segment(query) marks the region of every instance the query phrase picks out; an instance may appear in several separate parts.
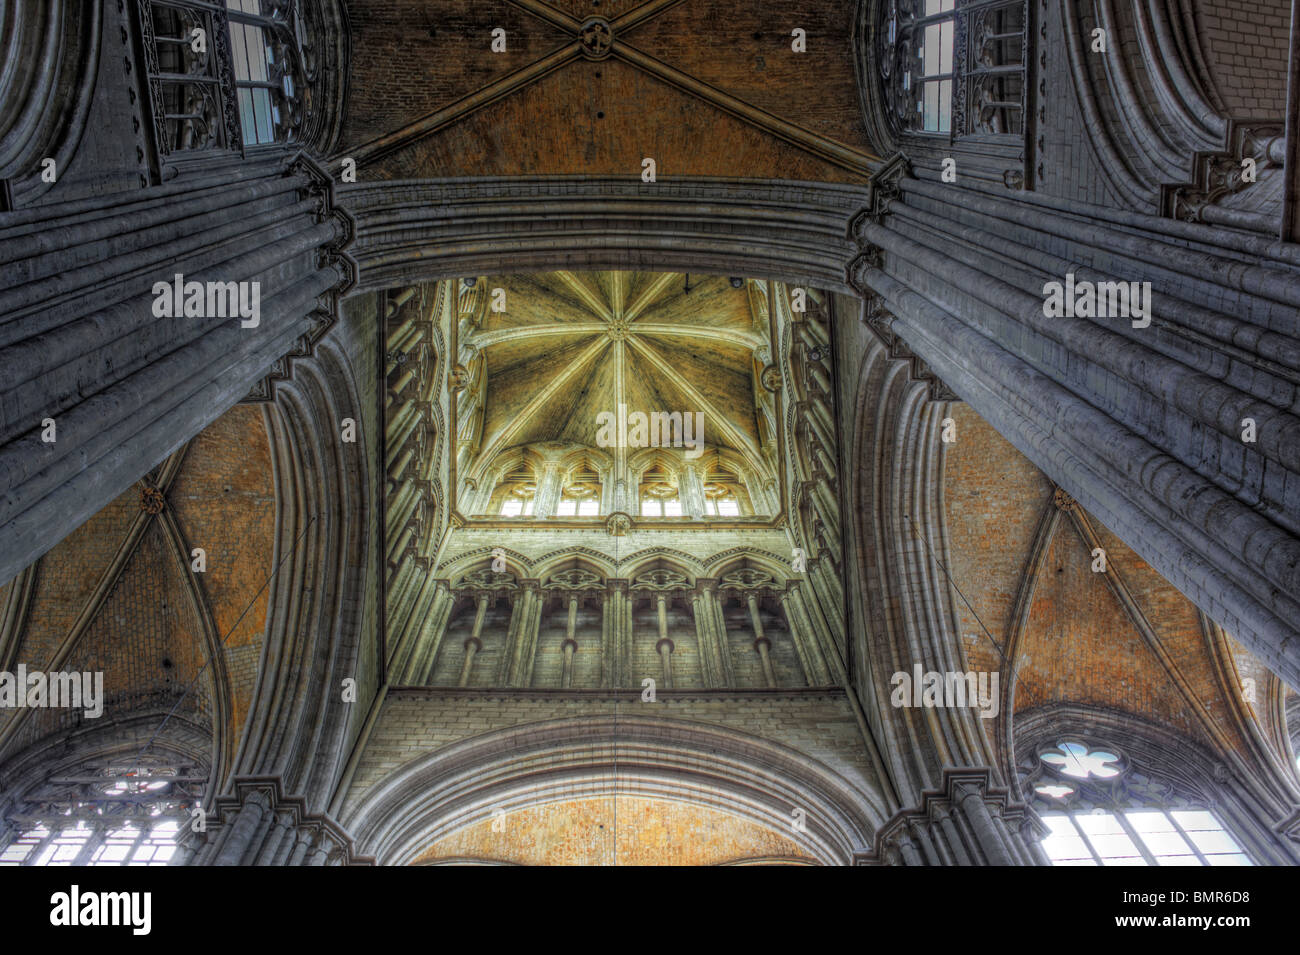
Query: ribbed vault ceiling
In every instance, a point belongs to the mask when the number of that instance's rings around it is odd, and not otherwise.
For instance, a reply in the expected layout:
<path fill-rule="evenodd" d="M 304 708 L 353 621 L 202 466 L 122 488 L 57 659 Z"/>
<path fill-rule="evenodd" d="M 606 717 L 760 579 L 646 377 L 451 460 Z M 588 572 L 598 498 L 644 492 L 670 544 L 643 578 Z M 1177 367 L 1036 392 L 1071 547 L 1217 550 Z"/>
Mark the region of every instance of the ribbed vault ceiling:
<path fill-rule="evenodd" d="M 505 312 L 485 309 L 480 323 L 461 339 L 484 358 L 486 379 L 483 430 L 471 474 L 487 467 L 498 454 L 512 447 L 546 441 L 596 447 L 601 412 L 658 412 L 705 413 L 704 446 L 730 449 L 767 471 L 757 420 L 758 376 L 768 353 L 769 335 L 765 317 L 753 314 L 750 283 L 735 289 L 725 277 L 688 277 L 677 273 L 603 272 L 556 272 L 538 275 L 486 277 L 486 288 L 505 290 Z"/>

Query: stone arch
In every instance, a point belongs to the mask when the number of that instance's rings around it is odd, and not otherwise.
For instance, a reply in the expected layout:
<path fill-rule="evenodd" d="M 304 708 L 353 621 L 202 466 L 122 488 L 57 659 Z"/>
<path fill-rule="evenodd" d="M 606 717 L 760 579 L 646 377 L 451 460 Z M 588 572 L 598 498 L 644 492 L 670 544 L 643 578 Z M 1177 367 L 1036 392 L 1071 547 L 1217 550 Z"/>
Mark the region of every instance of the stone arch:
<path fill-rule="evenodd" d="M 437 838 L 492 815 L 495 810 L 532 806 L 584 794 L 602 795 L 614 792 L 671 796 L 682 801 L 722 808 L 767 826 L 787 831 L 803 853 L 822 864 L 851 864 L 855 852 L 868 845 L 882 817 L 878 797 L 858 790 L 825 765 L 787 747 L 737 731 L 684 721 L 626 717 L 588 717 L 527 724 L 478 736 L 447 747 L 401 767 L 370 792 L 343 821 L 362 849 L 383 864 L 407 864 Z M 790 824 L 796 807 L 804 810 L 802 832 Z"/>
<path fill-rule="evenodd" d="M 277 384 L 274 403 L 264 406 L 271 439 L 276 489 L 276 569 L 268 591 L 268 616 L 261 674 L 235 764 L 235 777 L 280 772 L 285 791 L 302 795 L 312 809 L 325 807 L 345 767 L 350 726 L 361 719 L 379 680 L 379 661 L 362 647 L 369 610 L 364 593 L 375 584 L 376 569 L 368 535 L 375 489 L 365 466 L 374 421 L 356 413 L 362 407 L 346 341 L 330 336 L 317 343 L 314 361 L 296 363 L 292 378 Z M 337 422 L 348 415 L 358 416 L 357 443 L 340 443 Z M 339 690 L 345 677 L 356 680 L 356 705 L 345 703 Z"/>
<path fill-rule="evenodd" d="M 535 488 L 540 487 L 543 465 L 543 460 L 536 450 L 527 446 L 516 446 L 502 451 L 489 461 L 482 462 L 472 473 L 465 475 L 465 479 L 479 482 L 478 494 L 473 498 L 476 507 L 489 514 L 494 514 L 500 510 L 502 499 L 508 495 L 507 477 L 516 472 L 526 472 L 531 474 L 531 482 Z"/>
<path fill-rule="evenodd" d="M 498 273 L 502 266 L 501 248 L 509 246 L 509 271 L 596 270 L 668 271 L 771 278 L 853 294 L 840 264 L 851 260 L 854 250 L 846 230 L 849 218 L 866 204 L 866 186 L 746 180 L 734 183 L 688 178 L 643 185 L 638 178 L 607 177 L 578 183 L 565 176 L 469 180 L 356 183 L 339 187 L 339 198 L 358 218 L 358 240 L 352 250 L 361 264 L 362 290 L 375 290 L 437 279 Z M 598 227 L 592 228 L 591 208 L 601 208 Z M 783 224 L 778 233 L 769 227 L 774 218 Z"/>
<path fill-rule="evenodd" d="M 955 619 L 954 597 L 940 564 L 947 565 L 947 548 L 942 499 L 943 447 L 939 433 L 946 403 L 929 400 L 926 385 L 910 376 L 908 363 L 891 360 L 884 346 L 873 340 L 858 371 L 852 445 L 847 450 L 850 511 L 856 526 L 856 549 L 850 552 L 846 574 L 864 585 L 850 595 L 852 617 L 866 630 L 866 655 L 848 659 L 850 674 L 892 767 L 892 776 L 905 803 L 940 785 L 943 766 L 994 766 L 986 730 L 967 708 L 924 711 L 890 705 L 890 676 L 921 663 L 927 671 L 965 671 L 963 652 Z"/>
<path fill-rule="evenodd" d="M 561 458 L 560 465 L 566 472 L 583 463 L 584 459 L 590 462 L 599 470 L 608 471 L 613 465 L 613 457 L 606 451 L 600 448 L 584 447 L 576 447 Z"/>
<path fill-rule="evenodd" d="M 615 577 L 617 573 L 614 563 L 607 557 L 585 548 L 551 552 L 538 559 L 534 564 L 533 573 L 536 578 L 544 583 L 553 573 L 574 567 L 590 571 L 605 579 Z"/>
<path fill-rule="evenodd" d="M 1011 785 L 1025 800 L 1034 795 L 1029 789 L 1037 777 L 1038 753 L 1062 739 L 1077 740 L 1090 747 L 1117 748 L 1123 765 L 1135 768 L 1171 793 L 1215 812 L 1257 863 L 1295 865 L 1300 858 L 1295 839 L 1300 830 L 1291 800 L 1284 794 L 1263 792 L 1247 767 L 1223 760 L 1199 742 L 1172 729 L 1126 713 L 1078 703 L 1054 703 L 1016 714 L 1014 733 L 1015 767 L 1009 775 Z"/>
<path fill-rule="evenodd" d="M 505 560 L 505 573 L 510 573 L 519 578 L 528 578 L 532 576 L 532 565 L 528 558 L 517 551 L 504 547 L 496 548 L 480 547 L 460 555 L 447 564 L 439 568 L 439 576 L 447 579 L 450 584 L 455 585 L 460 579 L 473 572 L 491 567 L 494 557 L 492 552 L 499 550 L 499 556 Z"/>
<path fill-rule="evenodd" d="M 1286 731 L 1284 735 L 1284 742 L 1286 754 L 1289 765 L 1295 769 L 1300 777 L 1300 765 L 1298 761 L 1300 757 L 1300 695 L 1291 690 L 1285 693 L 1284 714 L 1284 722 Z"/>
<path fill-rule="evenodd" d="M 41 180 L 43 158 L 53 158 L 60 177 L 73 160 L 90 112 L 98 69 L 103 28 L 103 0 L 20 0 L 6 4 L 0 19 L 0 46 L 17 54 L 18 62 L 8 64 L 0 89 L 0 180 L 8 180 L 14 207 L 29 205 L 53 186 Z"/>
<path fill-rule="evenodd" d="M 790 569 L 788 565 L 776 559 L 771 555 L 761 551 L 742 548 L 724 555 L 706 565 L 711 576 L 720 578 L 725 574 L 748 567 L 767 573 L 772 577 L 776 586 L 784 586 L 790 573 Z"/>
<path fill-rule="evenodd" d="M 1240 226 L 1246 222 L 1215 206 L 1221 197 L 1247 189 L 1239 174 L 1243 157 L 1258 160 L 1261 186 L 1249 190 L 1257 195 L 1280 188 L 1284 103 L 1284 65 L 1273 88 L 1259 78 L 1271 75 L 1257 70 L 1246 84 L 1269 107 L 1246 107 L 1238 89 L 1241 79 L 1224 72 L 1236 54 L 1225 57 L 1219 30 L 1207 25 L 1206 20 L 1241 19 L 1225 5 L 1181 0 L 1166 4 L 1136 6 L 1092 0 L 1069 0 L 1061 6 L 1061 20 L 1078 109 L 1083 122 L 1097 134 L 1086 138 L 1096 169 L 1120 204 L 1136 210 Z M 1285 36 L 1287 20 L 1286 3 L 1259 3 L 1244 31 L 1259 57 L 1286 64 L 1286 45 L 1270 27 Z M 1091 53 L 1095 29 L 1105 30 L 1109 52 L 1105 58 Z M 1223 186 L 1212 185 L 1222 173 Z"/>
<path fill-rule="evenodd" d="M 683 468 L 680 455 L 672 449 L 649 447 L 632 452 L 628 457 L 628 471 L 629 479 L 634 485 L 639 484 L 644 471 L 658 464 L 676 481 L 680 483 Z"/>
<path fill-rule="evenodd" d="M 762 514 L 768 511 L 768 505 L 763 476 L 758 473 L 751 462 L 744 456 L 729 448 L 716 447 L 710 449 L 692 463 L 700 476 L 701 482 L 706 481 L 714 469 L 724 469 L 736 477 L 734 482 L 728 481 L 736 492 L 743 514 L 748 510 L 747 516 Z"/>
<path fill-rule="evenodd" d="M 650 570 L 661 569 L 673 570 L 684 574 L 693 586 L 702 568 L 697 559 L 685 553 L 668 548 L 653 548 L 645 551 L 639 551 L 620 561 L 619 569 L 622 576 L 630 580 Z"/>

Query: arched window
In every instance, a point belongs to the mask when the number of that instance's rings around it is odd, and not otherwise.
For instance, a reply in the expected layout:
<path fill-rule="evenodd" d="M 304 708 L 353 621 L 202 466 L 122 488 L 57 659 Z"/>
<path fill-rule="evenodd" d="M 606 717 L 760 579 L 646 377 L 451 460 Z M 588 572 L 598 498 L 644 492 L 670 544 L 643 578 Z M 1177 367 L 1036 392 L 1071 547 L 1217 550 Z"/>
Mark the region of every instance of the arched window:
<path fill-rule="evenodd" d="M 727 485 L 711 482 L 705 484 L 703 489 L 706 515 L 727 517 L 740 515 L 740 507 L 735 490 Z"/>
<path fill-rule="evenodd" d="M 568 475 L 558 503 L 556 513 L 560 516 L 597 516 L 600 512 L 601 481 L 598 472 L 587 461 L 575 466 Z"/>
<path fill-rule="evenodd" d="M 0 865 L 61 866 L 167 865 L 177 850 L 176 837 L 199 805 L 206 776 L 199 767 L 155 764 L 129 766 L 111 763 L 86 766 L 65 777 L 52 778 L 19 804 L 6 820 L 17 834 L 0 852 Z"/>
<path fill-rule="evenodd" d="M 307 111 L 306 87 L 311 83 L 312 46 L 299 4 L 291 0 L 198 0 L 148 0 L 139 4 L 141 33 L 143 37 L 158 148 L 162 156 L 198 150 L 229 149 L 299 141 Z"/>
<path fill-rule="evenodd" d="M 680 517 L 683 513 L 677 485 L 674 478 L 662 464 L 655 464 L 645 470 L 641 475 L 639 499 L 641 517 Z"/>
<path fill-rule="evenodd" d="M 886 48 L 882 63 L 898 122 L 903 129 L 947 134 L 951 129 L 955 25 L 955 0 L 895 0 L 888 7 L 882 38 Z"/>
<path fill-rule="evenodd" d="M 516 483 L 507 487 L 506 492 L 502 500 L 500 512 L 501 516 L 513 517 L 518 516 L 532 516 L 534 509 L 536 485 L 529 483 Z"/>
<path fill-rule="evenodd" d="M 282 76 L 279 83 L 275 82 L 275 74 L 278 66 L 273 48 L 268 44 L 268 35 L 260 23 L 260 0 L 225 0 L 230 12 L 230 33 L 242 135 L 244 146 L 267 144 L 275 141 L 275 130 L 281 125 L 280 102 L 283 93 L 292 94 L 292 77 L 286 74 Z"/>
<path fill-rule="evenodd" d="M 570 484 L 564 488 L 557 509 L 557 514 L 561 516 L 595 516 L 599 514 L 599 487 L 585 484 Z"/>
<path fill-rule="evenodd" d="M 1050 831 L 1040 845 L 1051 863 L 1063 866 L 1192 866 L 1251 865 L 1252 861 L 1212 809 L 1176 795 L 1170 786 L 1158 784 L 1134 770 L 1117 750 L 1066 739 L 1039 753 L 1040 769 L 1031 785 L 1037 812 Z"/>
<path fill-rule="evenodd" d="M 955 18 L 953 14 L 954 0 L 924 0 L 924 16 L 916 20 L 916 32 L 919 39 L 917 54 L 917 95 L 921 129 L 930 132 L 951 132 Z"/>
<path fill-rule="evenodd" d="M 749 492 L 734 470 L 716 461 L 705 472 L 702 491 L 705 516 L 728 517 L 737 517 L 754 514 L 754 510 Z"/>
<path fill-rule="evenodd" d="M 899 131 L 967 136 L 1019 135 L 1024 134 L 1024 49 L 1027 18 L 1025 0 L 893 0 L 887 6 L 881 35 L 880 67 Z"/>

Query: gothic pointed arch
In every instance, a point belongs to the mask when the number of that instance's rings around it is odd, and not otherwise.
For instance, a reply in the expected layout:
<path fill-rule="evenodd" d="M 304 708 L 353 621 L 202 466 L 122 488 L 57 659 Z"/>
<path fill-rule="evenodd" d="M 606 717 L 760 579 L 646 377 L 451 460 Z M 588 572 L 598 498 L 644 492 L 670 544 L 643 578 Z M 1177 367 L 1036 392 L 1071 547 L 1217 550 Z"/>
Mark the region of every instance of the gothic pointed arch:
<path fill-rule="evenodd" d="M 413 861 L 438 838 L 501 810 L 505 812 L 567 798 L 610 794 L 645 795 L 672 792 L 677 799 L 723 808 L 766 826 L 788 830 L 802 853 L 824 864 L 849 864 L 856 850 L 867 844 L 880 812 L 878 799 L 821 762 L 746 733 L 682 721 L 626 717 L 619 720 L 558 720 L 478 736 L 406 765 L 346 807 L 343 819 L 362 847 L 383 863 L 404 864 Z M 789 825 L 792 809 L 804 809 L 802 831 Z M 693 753 L 727 754 L 728 760 L 698 760 Z M 490 776 L 495 781 L 485 790 L 479 783 Z"/>
<path fill-rule="evenodd" d="M 0 45 L 15 54 L 0 85 L 0 199 L 0 211 L 31 205 L 52 189 L 73 163 L 81 137 L 95 101 L 102 37 L 107 33 L 104 3 L 46 2 L 39 0 L 18 0 L 7 5 Z M 104 107 L 106 93 L 101 93 L 100 106 Z"/>

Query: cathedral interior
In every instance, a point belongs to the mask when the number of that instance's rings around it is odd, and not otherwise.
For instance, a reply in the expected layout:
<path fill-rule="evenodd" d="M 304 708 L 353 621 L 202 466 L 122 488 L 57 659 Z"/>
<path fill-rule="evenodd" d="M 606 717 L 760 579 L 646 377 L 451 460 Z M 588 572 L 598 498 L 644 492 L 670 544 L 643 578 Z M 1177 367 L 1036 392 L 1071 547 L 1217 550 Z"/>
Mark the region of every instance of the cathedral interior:
<path fill-rule="evenodd" d="M 925 866 L 1297 865 L 1300 851 L 1300 0 L 0 0 L 0 805 L 0 866 L 748 865 Z"/>

